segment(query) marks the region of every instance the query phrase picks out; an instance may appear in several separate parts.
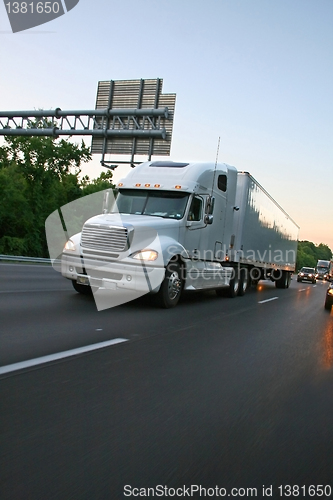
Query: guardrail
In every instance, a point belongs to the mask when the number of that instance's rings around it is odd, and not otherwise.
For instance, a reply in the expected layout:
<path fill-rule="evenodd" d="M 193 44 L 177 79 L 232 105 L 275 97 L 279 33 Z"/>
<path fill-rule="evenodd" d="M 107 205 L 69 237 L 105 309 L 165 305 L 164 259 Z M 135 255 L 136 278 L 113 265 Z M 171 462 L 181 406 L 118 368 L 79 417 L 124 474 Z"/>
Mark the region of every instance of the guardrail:
<path fill-rule="evenodd" d="M 5 261 L 22 262 L 35 263 L 52 264 L 52 263 L 51 259 L 45 258 L 32 257 L 20 256 L 4 255 L 0 255 L 0 261 Z M 54 260 L 56 261 L 52 262 L 57 264 L 61 262 L 60 260 Z"/>

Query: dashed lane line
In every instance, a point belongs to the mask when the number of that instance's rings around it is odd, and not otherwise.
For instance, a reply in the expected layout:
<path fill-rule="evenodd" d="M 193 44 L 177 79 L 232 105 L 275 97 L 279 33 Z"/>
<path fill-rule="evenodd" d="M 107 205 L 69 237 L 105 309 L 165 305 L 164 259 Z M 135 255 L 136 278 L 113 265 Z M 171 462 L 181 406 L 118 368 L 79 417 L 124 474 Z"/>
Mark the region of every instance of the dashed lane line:
<path fill-rule="evenodd" d="M 74 356 L 92 351 L 120 343 L 128 341 L 129 339 L 120 338 L 116 338 L 111 340 L 93 344 L 74 349 L 40 357 L 0 367 L 0 375 L 9 373 L 43 364 L 62 359 Z"/>
<path fill-rule="evenodd" d="M 276 300 L 280 297 L 272 297 L 272 298 L 260 301 L 257 302 L 260 304 L 268 302 L 275 300 Z"/>

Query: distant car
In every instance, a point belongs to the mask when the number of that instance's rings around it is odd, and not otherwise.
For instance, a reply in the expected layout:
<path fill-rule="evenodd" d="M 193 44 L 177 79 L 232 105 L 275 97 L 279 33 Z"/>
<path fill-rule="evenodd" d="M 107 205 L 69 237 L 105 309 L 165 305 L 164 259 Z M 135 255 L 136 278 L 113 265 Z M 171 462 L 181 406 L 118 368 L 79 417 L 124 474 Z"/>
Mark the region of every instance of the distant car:
<path fill-rule="evenodd" d="M 304 267 L 302 267 L 297 276 L 297 282 L 308 281 L 312 282 L 313 284 L 316 283 L 316 272 L 314 268 Z"/>
<path fill-rule="evenodd" d="M 330 284 L 327 290 L 326 294 L 324 307 L 328 310 L 331 310 L 333 303 L 333 283 L 330 283 Z"/>

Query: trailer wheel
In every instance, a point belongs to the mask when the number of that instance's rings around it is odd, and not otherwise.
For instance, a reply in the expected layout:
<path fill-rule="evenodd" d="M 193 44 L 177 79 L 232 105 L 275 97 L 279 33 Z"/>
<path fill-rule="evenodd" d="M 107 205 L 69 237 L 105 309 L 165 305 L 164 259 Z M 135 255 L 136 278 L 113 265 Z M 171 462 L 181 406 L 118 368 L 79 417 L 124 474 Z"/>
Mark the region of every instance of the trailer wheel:
<path fill-rule="evenodd" d="M 252 287 L 255 288 L 257 287 L 261 278 L 261 270 L 258 268 L 252 267 L 250 271 L 250 282 Z"/>
<path fill-rule="evenodd" d="M 282 289 L 286 289 L 290 287 L 289 286 L 291 281 L 291 273 L 288 271 L 282 271 L 281 277 L 275 281 L 275 284 L 276 288 Z"/>
<path fill-rule="evenodd" d="M 166 269 L 165 276 L 158 293 L 156 298 L 160 306 L 164 308 L 170 308 L 174 307 L 178 304 L 181 294 L 183 286 L 183 281 L 181 275 L 181 269 L 180 265 L 176 262 L 172 263 L 169 263 Z"/>
<path fill-rule="evenodd" d="M 92 294 L 92 290 L 90 286 L 79 284 L 76 281 L 72 280 L 72 283 L 73 287 L 78 293 L 86 295 L 90 295 Z"/>
<path fill-rule="evenodd" d="M 248 271 L 246 268 L 242 268 L 240 271 L 240 279 L 238 295 L 242 297 L 245 293 L 248 287 L 249 281 Z"/>

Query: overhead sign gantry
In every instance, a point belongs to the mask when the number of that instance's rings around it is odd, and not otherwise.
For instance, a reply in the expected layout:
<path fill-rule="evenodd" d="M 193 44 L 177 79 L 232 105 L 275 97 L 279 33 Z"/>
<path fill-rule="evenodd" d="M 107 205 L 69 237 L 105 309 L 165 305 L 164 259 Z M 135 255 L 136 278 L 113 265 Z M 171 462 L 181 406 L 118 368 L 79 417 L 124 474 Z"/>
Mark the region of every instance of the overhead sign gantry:
<path fill-rule="evenodd" d="M 110 168 L 115 167 L 114 163 L 129 163 L 134 167 L 136 155 L 147 155 L 149 160 L 154 155 L 170 155 L 172 133 L 176 94 L 162 94 L 163 79 L 145 80 L 138 80 L 102 81 L 98 83 L 96 106 L 94 110 L 73 110 L 65 111 L 58 108 L 54 110 L 16 111 L 0 111 L 0 136 L 92 136 L 91 153 L 102 155 L 101 164 Z M 128 160 L 106 159 L 106 155 L 128 155 Z"/>

